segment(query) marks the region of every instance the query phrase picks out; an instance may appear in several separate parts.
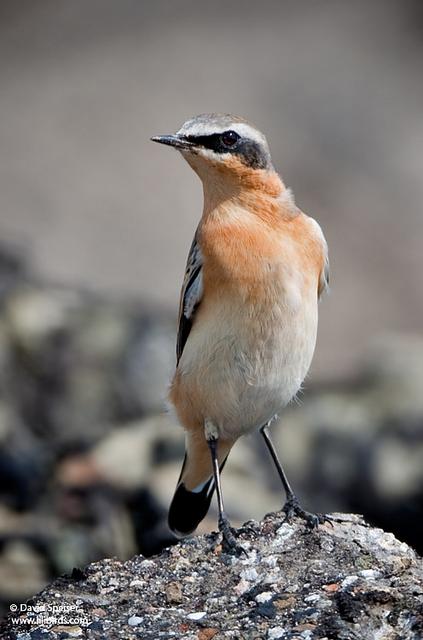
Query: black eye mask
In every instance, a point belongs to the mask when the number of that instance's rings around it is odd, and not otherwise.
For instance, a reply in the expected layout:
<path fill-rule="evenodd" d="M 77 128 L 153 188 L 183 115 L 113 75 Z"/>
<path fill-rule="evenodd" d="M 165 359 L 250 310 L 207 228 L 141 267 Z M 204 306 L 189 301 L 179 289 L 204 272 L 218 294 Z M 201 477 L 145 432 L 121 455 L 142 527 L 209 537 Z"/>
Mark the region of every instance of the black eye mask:
<path fill-rule="evenodd" d="M 216 153 L 229 153 L 237 156 L 244 165 L 256 169 L 269 169 L 271 166 L 270 158 L 268 152 L 261 147 L 256 141 L 239 136 L 232 144 L 232 140 L 225 141 L 226 136 L 232 138 L 232 134 L 237 132 L 226 132 L 200 136 L 185 136 L 186 139 L 196 145 L 213 151 Z"/>

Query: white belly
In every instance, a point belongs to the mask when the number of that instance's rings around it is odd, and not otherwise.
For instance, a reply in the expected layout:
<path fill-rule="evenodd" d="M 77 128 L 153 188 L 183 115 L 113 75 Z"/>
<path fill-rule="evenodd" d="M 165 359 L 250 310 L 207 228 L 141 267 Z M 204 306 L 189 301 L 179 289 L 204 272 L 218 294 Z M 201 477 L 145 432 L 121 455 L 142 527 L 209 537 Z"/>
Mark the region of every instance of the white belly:
<path fill-rule="evenodd" d="M 220 301 L 212 306 L 201 310 L 187 341 L 178 368 L 181 374 L 182 388 L 191 389 L 196 388 L 195 401 L 197 411 L 203 418 L 212 421 L 223 437 L 237 437 L 263 425 L 284 408 L 298 392 L 310 366 L 315 346 L 317 327 L 317 302 L 315 292 L 293 300 L 282 299 L 281 303 L 270 306 L 265 304 L 262 310 L 237 304 L 232 300 Z"/>

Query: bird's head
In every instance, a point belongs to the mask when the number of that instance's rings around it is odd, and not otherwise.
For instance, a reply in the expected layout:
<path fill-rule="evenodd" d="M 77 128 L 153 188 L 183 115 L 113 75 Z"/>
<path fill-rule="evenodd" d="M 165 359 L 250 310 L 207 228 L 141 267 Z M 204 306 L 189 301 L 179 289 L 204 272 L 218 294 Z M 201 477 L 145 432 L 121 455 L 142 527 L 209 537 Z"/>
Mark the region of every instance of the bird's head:
<path fill-rule="evenodd" d="M 254 176 L 269 174 L 274 172 L 269 149 L 265 136 L 250 123 L 241 117 L 228 114 L 202 114 L 189 120 L 173 135 L 156 136 L 151 139 L 155 142 L 171 146 L 179 150 L 190 165 L 204 182 L 209 179 L 235 179 L 241 182 L 245 181 Z"/>

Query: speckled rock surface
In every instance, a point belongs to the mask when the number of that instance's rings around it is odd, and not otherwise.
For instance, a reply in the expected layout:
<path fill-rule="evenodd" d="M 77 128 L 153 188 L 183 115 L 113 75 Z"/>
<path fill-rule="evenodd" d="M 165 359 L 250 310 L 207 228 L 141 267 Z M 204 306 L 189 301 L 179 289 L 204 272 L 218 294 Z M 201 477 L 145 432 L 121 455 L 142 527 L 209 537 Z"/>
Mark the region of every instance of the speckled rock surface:
<path fill-rule="evenodd" d="M 369 526 L 356 515 L 336 515 L 333 526 L 326 524 L 311 532 L 306 530 L 302 522 L 284 523 L 281 514 L 270 514 L 260 523 L 250 522 L 238 531 L 239 538 L 247 552 L 246 556 L 234 557 L 223 551 L 218 534 L 194 538 L 164 551 L 160 556 L 146 560 L 140 555 L 125 563 L 112 559 L 103 560 L 56 581 L 28 603 L 28 609 L 8 618 L 0 634 L 1 640 L 62 640 L 69 638 L 140 640 L 182 638 L 189 640 L 204 640 L 230 638 L 244 640 L 307 639 L 360 640 L 418 640 L 423 635 L 423 566 L 413 550 L 390 534 Z"/>

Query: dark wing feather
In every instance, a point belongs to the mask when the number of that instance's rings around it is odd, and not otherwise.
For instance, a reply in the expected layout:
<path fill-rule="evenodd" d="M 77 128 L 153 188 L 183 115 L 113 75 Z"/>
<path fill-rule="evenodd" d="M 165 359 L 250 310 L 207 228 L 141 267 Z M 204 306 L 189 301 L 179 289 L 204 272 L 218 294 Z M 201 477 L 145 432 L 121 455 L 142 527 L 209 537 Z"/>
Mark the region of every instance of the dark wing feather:
<path fill-rule="evenodd" d="M 325 240 L 324 242 L 324 263 L 322 271 L 320 275 L 319 283 L 318 288 L 318 293 L 319 299 L 323 293 L 329 291 L 330 268 L 329 263 L 328 250 L 327 245 Z"/>
<path fill-rule="evenodd" d="M 191 246 L 187 261 L 184 280 L 181 292 L 179 312 L 179 319 L 177 339 L 177 363 L 179 361 L 193 324 L 195 313 L 201 300 L 203 291 L 202 280 L 202 266 L 203 262 L 200 248 L 197 239 L 197 234 L 196 232 Z"/>

